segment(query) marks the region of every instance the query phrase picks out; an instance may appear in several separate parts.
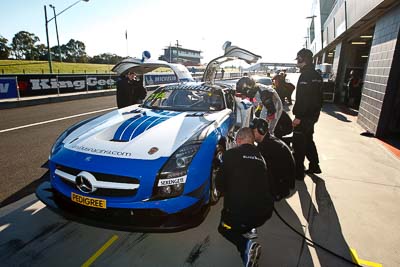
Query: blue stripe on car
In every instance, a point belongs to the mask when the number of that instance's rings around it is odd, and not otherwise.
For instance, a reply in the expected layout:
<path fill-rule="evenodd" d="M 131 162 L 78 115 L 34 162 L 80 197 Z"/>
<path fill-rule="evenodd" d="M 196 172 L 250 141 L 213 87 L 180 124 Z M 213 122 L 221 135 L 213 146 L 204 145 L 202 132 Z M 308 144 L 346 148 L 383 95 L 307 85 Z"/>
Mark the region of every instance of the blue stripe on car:
<path fill-rule="evenodd" d="M 117 130 L 114 135 L 113 140 L 120 140 L 119 138 L 122 134 L 125 129 L 132 123 L 136 120 L 141 117 L 141 115 L 137 115 L 127 120 L 123 123 L 121 125 Z"/>
<path fill-rule="evenodd" d="M 135 120 L 124 129 L 122 133 L 119 137 L 118 140 L 123 141 L 129 141 L 129 138 L 136 128 L 142 124 L 142 123 L 151 118 L 151 117 L 146 116 L 142 116 L 142 117 Z"/>
<path fill-rule="evenodd" d="M 153 117 L 149 117 L 149 119 L 144 121 L 139 125 L 137 126 L 135 130 L 133 130 L 128 140 L 127 141 L 134 139 L 136 137 L 145 131 L 168 119 L 168 117 L 159 117 L 161 118 Z"/>
<path fill-rule="evenodd" d="M 161 117 L 157 116 L 147 116 L 139 115 L 129 119 L 123 123 L 121 125 L 117 130 L 114 135 L 113 140 L 118 141 L 127 142 L 133 139 L 145 131 L 165 121 L 170 118 L 181 113 L 175 112 L 164 111 L 159 114 L 164 116 Z"/>

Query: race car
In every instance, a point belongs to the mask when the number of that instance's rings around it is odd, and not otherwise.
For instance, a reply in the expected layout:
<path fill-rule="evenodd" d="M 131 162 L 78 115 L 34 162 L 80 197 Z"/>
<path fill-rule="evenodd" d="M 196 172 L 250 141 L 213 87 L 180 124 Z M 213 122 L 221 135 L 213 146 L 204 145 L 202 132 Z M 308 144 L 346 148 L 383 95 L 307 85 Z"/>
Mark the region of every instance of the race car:
<path fill-rule="evenodd" d="M 178 69 L 182 73 L 176 73 L 179 82 L 161 86 L 148 96 L 143 104 L 130 106 L 77 123 L 61 134 L 52 147 L 48 162 L 50 181 L 39 186 L 36 192 L 39 199 L 53 210 L 69 219 L 97 226 L 125 230 L 159 231 L 180 230 L 196 226 L 205 218 L 210 206 L 218 201 L 220 195 L 215 186 L 216 177 L 223 152 L 233 144 L 235 130 L 249 124 L 253 115 L 253 107 L 251 103 L 235 97 L 234 86 L 214 81 L 215 72 L 222 63 L 236 59 L 242 59 L 249 63 L 254 63 L 261 57 L 246 50 L 233 46 L 226 46 L 224 55 L 211 61 L 207 67 L 202 82 L 194 82 L 189 73 L 183 66 L 171 66 L 168 62 L 146 60 L 126 59 L 115 66 L 113 70 L 120 74 L 129 71 L 142 74 L 152 71 L 158 67 L 170 67 L 174 70 Z"/>

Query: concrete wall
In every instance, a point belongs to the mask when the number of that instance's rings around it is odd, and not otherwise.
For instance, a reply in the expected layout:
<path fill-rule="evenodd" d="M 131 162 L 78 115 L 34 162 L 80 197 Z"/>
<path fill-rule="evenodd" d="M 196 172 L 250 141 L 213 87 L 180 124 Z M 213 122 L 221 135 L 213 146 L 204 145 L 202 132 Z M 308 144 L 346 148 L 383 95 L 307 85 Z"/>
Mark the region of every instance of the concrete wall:
<path fill-rule="evenodd" d="M 346 0 L 347 18 L 347 27 L 349 28 L 351 27 L 363 17 L 367 14 L 378 5 L 385 1 L 383 0 Z"/>
<path fill-rule="evenodd" d="M 326 20 L 323 26 L 323 47 L 325 47 L 348 30 L 374 9 L 380 4 L 386 1 L 383 0 L 337 0 L 330 14 Z M 393 2 L 390 0 L 386 2 Z"/>
<path fill-rule="evenodd" d="M 368 62 L 367 72 L 366 72 L 358 119 L 358 123 L 369 132 L 373 133 L 377 136 L 381 136 L 385 135 L 391 116 L 390 112 L 394 107 L 394 102 L 398 93 L 399 79 L 400 50 L 399 46 L 400 12 L 400 5 L 398 7 L 390 11 L 378 20 L 375 27 L 374 37 Z"/>

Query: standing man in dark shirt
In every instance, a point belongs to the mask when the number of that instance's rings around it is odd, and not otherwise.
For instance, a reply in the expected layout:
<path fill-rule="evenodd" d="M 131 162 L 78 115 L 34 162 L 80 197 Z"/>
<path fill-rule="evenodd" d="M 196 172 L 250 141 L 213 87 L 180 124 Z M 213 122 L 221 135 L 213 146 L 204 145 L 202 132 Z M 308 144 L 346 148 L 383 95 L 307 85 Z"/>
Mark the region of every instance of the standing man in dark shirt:
<path fill-rule="evenodd" d="M 135 75 L 135 77 L 132 82 L 133 86 L 133 97 L 132 104 L 141 104 L 145 98 L 147 94 L 147 91 L 143 85 L 143 75 Z"/>
<path fill-rule="evenodd" d="M 296 101 L 292 111 L 295 117 L 292 124 L 294 128 L 293 139 L 293 144 L 294 156 L 296 163 L 296 179 L 300 180 L 304 180 L 304 173 L 321 173 L 321 170 L 319 166 L 319 159 L 316 147 L 313 139 L 314 127 L 315 124 L 318 120 L 322 106 L 322 78 L 318 72 L 315 69 L 313 62 L 313 54 L 310 50 L 302 48 L 298 53 L 296 60 L 301 72 L 297 85 L 296 94 Z M 305 155 L 309 161 L 309 169 L 305 171 L 304 164 Z"/>
<path fill-rule="evenodd" d="M 216 183 L 218 189 L 224 197 L 224 205 L 221 214 L 221 221 L 218 230 L 222 235 L 236 246 L 241 256 L 245 266 L 257 266 L 257 262 L 260 256 L 261 250 L 261 245 L 253 240 L 257 237 L 255 228 L 261 226 L 271 217 L 273 209 L 273 199 L 271 195 L 268 181 L 266 164 L 259 151 L 254 145 L 254 136 L 251 128 L 242 128 L 237 132 L 236 140 L 238 147 L 228 150 L 224 153 L 220 170 Z"/>
<path fill-rule="evenodd" d="M 117 104 L 118 108 L 122 108 L 130 105 L 142 103 L 142 101 L 146 96 L 146 90 L 143 86 L 143 81 L 138 78 L 134 72 L 129 72 L 118 80 L 116 85 L 117 89 L 116 96 L 117 94 Z"/>

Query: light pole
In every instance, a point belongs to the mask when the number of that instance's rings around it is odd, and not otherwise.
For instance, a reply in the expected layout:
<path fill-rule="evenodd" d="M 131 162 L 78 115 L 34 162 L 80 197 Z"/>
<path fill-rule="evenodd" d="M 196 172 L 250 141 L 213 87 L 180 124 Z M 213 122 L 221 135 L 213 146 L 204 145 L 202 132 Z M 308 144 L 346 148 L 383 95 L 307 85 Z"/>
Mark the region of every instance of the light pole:
<path fill-rule="evenodd" d="M 49 38 L 48 31 L 48 27 L 47 12 L 46 5 L 44 6 L 45 20 L 45 25 L 46 31 L 47 43 L 48 57 L 49 69 L 50 73 L 53 73 L 52 66 L 52 62 L 50 49 Z"/>
<path fill-rule="evenodd" d="M 179 45 L 179 41 L 177 39 L 176 41 L 176 46 L 177 52 L 176 59 L 176 63 L 180 63 L 178 62 L 179 60 L 179 47 L 181 47 L 181 45 Z"/>
<path fill-rule="evenodd" d="M 89 2 L 89 0 L 78 0 L 57 14 L 55 14 L 55 7 L 52 5 L 50 5 L 51 9 L 52 7 L 54 12 L 54 17 L 48 20 L 47 17 L 47 13 L 46 6 L 44 6 L 45 18 L 46 35 L 47 39 L 48 53 L 48 59 L 49 63 L 50 73 L 53 73 L 52 66 L 52 61 L 50 49 L 49 39 L 48 28 L 48 24 L 51 20 L 55 19 L 56 26 L 57 38 L 60 55 L 60 62 L 61 60 L 61 54 L 58 37 L 58 31 L 57 26 L 56 17 L 60 15 L 64 12 L 72 7 L 82 1 L 87 2 Z"/>
<path fill-rule="evenodd" d="M 51 4 L 49 5 L 53 10 L 54 17 L 55 23 L 55 27 L 56 31 L 57 41 L 59 56 L 59 61 L 62 62 L 61 50 L 59 40 L 58 28 L 57 23 L 57 19 L 55 10 L 55 6 Z"/>
<path fill-rule="evenodd" d="M 306 36 L 304 37 L 306 41 L 306 46 L 305 44 L 306 47 L 304 48 L 308 49 L 308 38 L 310 37 Z"/>

